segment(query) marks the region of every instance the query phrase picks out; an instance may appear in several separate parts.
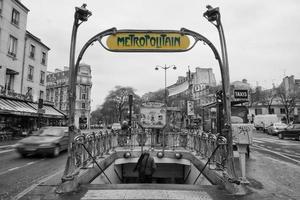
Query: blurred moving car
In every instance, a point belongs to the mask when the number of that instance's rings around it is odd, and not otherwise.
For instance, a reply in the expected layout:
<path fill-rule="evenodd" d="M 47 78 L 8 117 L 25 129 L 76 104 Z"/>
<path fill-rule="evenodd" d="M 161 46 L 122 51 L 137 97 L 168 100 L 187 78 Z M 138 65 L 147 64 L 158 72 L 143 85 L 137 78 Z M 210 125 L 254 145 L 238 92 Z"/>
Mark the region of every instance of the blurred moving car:
<path fill-rule="evenodd" d="M 21 156 L 25 157 L 30 154 L 35 154 L 50 155 L 54 157 L 58 156 L 59 155 L 61 151 L 66 150 L 68 147 L 68 127 L 44 127 L 37 131 L 31 136 L 23 139 L 18 142 L 15 147 L 17 151 Z"/>
<path fill-rule="evenodd" d="M 293 124 L 289 125 L 283 130 L 279 132 L 278 131 L 278 135 L 279 139 L 289 138 L 293 138 L 297 140 L 300 140 L 300 123 L 298 124 Z"/>
<path fill-rule="evenodd" d="M 287 129 L 287 124 L 279 122 L 280 123 L 273 123 L 268 127 L 267 128 L 267 134 L 272 135 L 278 135 L 278 131 L 279 132 L 285 129 L 286 127 Z"/>

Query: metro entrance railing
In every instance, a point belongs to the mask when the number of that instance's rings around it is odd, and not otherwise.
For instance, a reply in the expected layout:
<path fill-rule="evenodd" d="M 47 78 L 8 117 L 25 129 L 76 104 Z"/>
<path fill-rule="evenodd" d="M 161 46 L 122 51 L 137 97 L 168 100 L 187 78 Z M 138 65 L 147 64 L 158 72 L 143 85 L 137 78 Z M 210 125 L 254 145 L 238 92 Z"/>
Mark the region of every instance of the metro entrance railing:
<path fill-rule="evenodd" d="M 222 170 L 226 170 L 227 144 L 225 137 L 215 134 L 205 132 L 197 129 L 187 130 L 171 131 L 163 133 L 155 133 L 150 130 L 134 129 L 130 132 L 118 131 L 113 131 L 103 130 L 91 132 L 87 134 L 79 134 L 74 137 L 71 152 L 75 170 L 77 171 L 88 166 L 96 159 L 100 159 L 107 155 L 117 151 L 142 151 L 147 148 L 151 151 L 163 153 L 165 151 L 187 151 L 193 153 L 201 159 L 209 160 L 208 165 L 210 169 Z M 161 153 L 158 157 L 163 155 Z"/>

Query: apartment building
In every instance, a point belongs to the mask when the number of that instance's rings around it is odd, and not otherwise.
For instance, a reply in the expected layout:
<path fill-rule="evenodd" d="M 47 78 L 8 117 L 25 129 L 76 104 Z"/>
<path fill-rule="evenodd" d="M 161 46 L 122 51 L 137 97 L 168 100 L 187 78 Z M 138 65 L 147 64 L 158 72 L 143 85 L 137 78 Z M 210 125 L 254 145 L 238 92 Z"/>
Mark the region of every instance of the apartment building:
<path fill-rule="evenodd" d="M 91 77 L 92 79 L 91 73 L 91 69 L 90 65 L 84 64 L 80 64 L 77 79 L 76 90 L 75 125 L 78 128 L 84 129 L 90 126 L 91 99 L 91 92 L 92 84 Z M 47 101 L 53 102 L 56 109 L 58 109 L 68 115 L 69 105 L 68 95 L 69 79 L 69 68 L 65 66 L 63 70 L 57 69 L 53 72 L 48 72 L 47 75 L 46 98 Z"/>
<path fill-rule="evenodd" d="M 0 133 L 3 128 L 6 130 L 13 130 L 19 133 L 24 132 L 29 132 L 45 125 L 60 125 L 64 122 L 65 115 L 57 110 L 50 104 L 45 103 L 42 109 L 38 109 L 38 104 L 37 102 L 39 98 L 44 98 L 46 89 L 46 84 L 45 79 L 47 68 L 47 60 L 49 48 L 37 37 L 28 31 L 26 31 L 27 21 L 27 16 L 30 10 L 18 0 L 0 0 Z M 5 134 L 12 134 L 6 131 Z"/>
<path fill-rule="evenodd" d="M 25 40 L 25 50 L 24 57 L 25 57 L 23 65 L 22 76 L 23 81 L 22 82 L 21 93 L 29 95 L 33 97 L 33 101 L 37 101 L 39 99 L 45 99 L 46 89 L 46 78 L 48 55 L 48 51 L 51 49 L 45 45 L 40 39 L 28 31 L 27 30 Z"/>
<path fill-rule="evenodd" d="M 1 90 L 12 91 L 17 93 L 21 93 L 22 77 L 22 69 L 24 58 L 25 35 L 26 33 L 27 17 L 29 9 L 24 6 L 20 1 L 16 0 L 0 0 L 0 84 Z"/>

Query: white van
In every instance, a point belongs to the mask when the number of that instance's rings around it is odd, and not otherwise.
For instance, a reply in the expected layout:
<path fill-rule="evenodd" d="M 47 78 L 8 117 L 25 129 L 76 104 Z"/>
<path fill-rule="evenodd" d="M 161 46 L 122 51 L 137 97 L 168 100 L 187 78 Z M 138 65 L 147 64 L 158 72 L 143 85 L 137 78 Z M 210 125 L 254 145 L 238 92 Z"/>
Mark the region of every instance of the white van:
<path fill-rule="evenodd" d="M 271 124 L 275 123 L 280 122 L 280 118 L 275 114 L 268 114 L 264 115 L 256 115 L 254 118 L 254 126 L 257 130 L 261 130 L 265 131 L 270 125 L 271 127 Z"/>

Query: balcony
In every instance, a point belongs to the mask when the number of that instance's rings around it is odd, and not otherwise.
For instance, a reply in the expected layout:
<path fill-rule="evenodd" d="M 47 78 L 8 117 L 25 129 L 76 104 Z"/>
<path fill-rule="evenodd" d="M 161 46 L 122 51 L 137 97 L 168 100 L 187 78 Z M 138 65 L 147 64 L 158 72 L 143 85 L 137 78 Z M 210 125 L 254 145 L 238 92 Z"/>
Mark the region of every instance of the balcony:
<path fill-rule="evenodd" d="M 10 90 L 3 88 L 5 87 L 0 86 L 0 96 L 2 96 L 16 99 L 20 100 L 24 100 L 31 101 L 33 100 L 33 96 L 30 94 L 26 94 L 26 95 L 14 92 L 14 90 Z"/>

